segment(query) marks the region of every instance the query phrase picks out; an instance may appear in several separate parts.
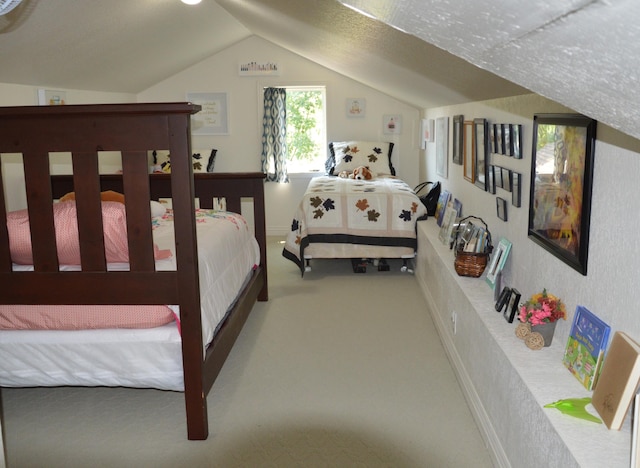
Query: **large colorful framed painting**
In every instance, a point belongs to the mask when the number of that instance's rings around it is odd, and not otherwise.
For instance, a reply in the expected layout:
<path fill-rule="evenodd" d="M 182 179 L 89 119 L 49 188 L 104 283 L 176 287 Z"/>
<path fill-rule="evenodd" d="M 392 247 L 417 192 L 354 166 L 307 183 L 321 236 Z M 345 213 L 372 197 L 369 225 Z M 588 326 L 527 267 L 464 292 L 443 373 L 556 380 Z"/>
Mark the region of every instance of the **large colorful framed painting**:
<path fill-rule="evenodd" d="M 582 115 L 566 114 L 536 114 L 534 118 L 533 133 L 533 143 L 528 232 L 529 238 L 583 275 L 587 275 L 587 265 L 595 141 L 596 137 L 596 121 Z"/>

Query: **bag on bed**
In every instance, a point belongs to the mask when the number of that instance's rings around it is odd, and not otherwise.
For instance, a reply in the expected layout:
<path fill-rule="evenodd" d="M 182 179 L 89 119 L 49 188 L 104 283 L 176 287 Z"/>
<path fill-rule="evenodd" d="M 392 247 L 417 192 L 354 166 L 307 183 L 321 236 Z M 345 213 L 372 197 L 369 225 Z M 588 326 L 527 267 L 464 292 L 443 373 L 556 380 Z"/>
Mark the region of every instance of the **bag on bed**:
<path fill-rule="evenodd" d="M 414 188 L 414 192 L 418 195 L 421 201 L 426 208 L 428 216 L 435 216 L 437 203 L 441 192 L 441 186 L 440 182 L 432 183 L 434 182 L 427 181 L 420 184 Z M 429 184 L 432 184 L 432 187 L 426 195 L 420 196 L 419 193 L 422 189 L 426 188 Z"/>

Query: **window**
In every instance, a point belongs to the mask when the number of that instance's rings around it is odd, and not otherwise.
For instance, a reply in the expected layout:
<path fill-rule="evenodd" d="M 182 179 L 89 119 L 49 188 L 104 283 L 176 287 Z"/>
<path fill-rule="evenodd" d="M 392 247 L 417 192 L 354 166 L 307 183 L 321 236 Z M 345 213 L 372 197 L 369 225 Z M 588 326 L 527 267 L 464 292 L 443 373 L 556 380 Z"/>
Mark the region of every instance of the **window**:
<path fill-rule="evenodd" d="M 286 86 L 287 149 L 287 173 L 294 173 L 318 172 L 324 170 L 324 163 L 327 157 L 326 142 L 326 123 L 325 112 L 326 92 L 324 86 Z"/>

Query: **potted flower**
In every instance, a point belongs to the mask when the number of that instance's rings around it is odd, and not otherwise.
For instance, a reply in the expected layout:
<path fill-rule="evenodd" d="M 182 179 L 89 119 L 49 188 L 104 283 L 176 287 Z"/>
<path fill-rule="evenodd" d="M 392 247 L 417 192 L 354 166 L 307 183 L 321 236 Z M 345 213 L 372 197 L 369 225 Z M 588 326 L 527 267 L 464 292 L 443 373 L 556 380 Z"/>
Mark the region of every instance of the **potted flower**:
<path fill-rule="evenodd" d="M 545 288 L 541 293 L 535 294 L 527 301 L 520 305 L 518 318 L 522 322 L 529 325 L 532 333 L 537 332 L 541 334 L 544 339 L 544 347 L 550 346 L 554 333 L 557 320 L 561 319 L 566 320 L 566 308 L 564 303 L 557 297 L 548 293 Z"/>

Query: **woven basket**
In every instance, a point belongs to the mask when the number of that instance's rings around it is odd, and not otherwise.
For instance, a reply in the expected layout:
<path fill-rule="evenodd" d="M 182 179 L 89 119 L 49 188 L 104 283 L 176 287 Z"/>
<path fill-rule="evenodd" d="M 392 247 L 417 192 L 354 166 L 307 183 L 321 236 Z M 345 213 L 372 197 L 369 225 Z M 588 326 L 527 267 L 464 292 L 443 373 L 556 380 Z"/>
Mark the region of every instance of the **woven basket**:
<path fill-rule="evenodd" d="M 488 261 L 489 253 L 475 253 L 465 252 L 459 249 L 456 254 L 454 265 L 456 271 L 459 276 L 480 277 L 483 273 Z"/>
<path fill-rule="evenodd" d="M 456 245 L 454 266 L 456 271 L 459 276 L 480 277 L 483 273 L 486 267 L 490 255 L 493 249 L 491 235 L 485 222 L 480 218 L 473 216 L 469 216 L 460 221 L 459 226 L 463 226 L 465 221 L 471 218 L 478 220 L 483 224 L 488 237 L 484 252 L 467 252 L 463 251 L 463 247 L 458 241 L 459 230 L 456 234 L 456 241 L 453 243 Z"/>

